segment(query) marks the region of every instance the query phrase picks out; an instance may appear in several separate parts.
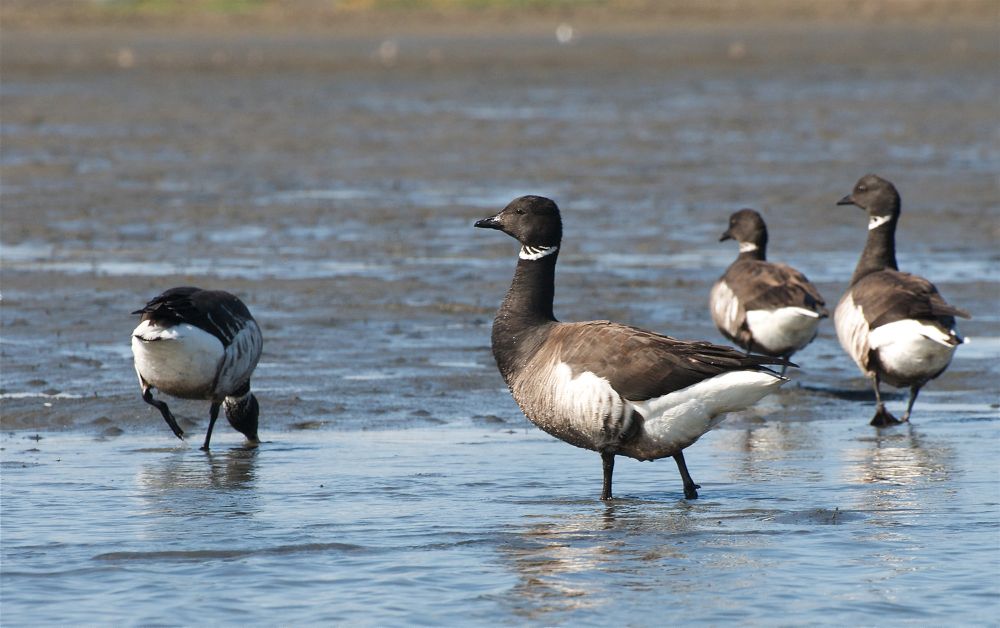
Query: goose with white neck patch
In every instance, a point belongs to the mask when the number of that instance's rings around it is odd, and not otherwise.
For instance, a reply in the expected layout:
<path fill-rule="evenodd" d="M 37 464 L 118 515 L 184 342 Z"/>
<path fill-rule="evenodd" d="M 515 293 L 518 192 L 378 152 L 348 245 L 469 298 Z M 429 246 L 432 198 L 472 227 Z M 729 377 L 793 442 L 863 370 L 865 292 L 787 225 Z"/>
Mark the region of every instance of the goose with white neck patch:
<path fill-rule="evenodd" d="M 519 241 L 521 248 L 512 283 L 493 323 L 492 348 L 500 373 L 522 411 L 538 427 L 565 442 L 601 453 L 604 475 L 601 499 L 611 499 L 614 459 L 618 454 L 645 461 L 673 456 L 683 480 L 685 498 L 697 499 L 697 488 L 688 471 L 682 451 L 721 421 L 725 413 L 745 409 L 788 381 L 764 366 L 788 361 L 766 356 L 749 356 L 731 348 L 704 342 L 683 341 L 634 327 L 606 321 L 561 323 L 553 315 L 554 275 L 562 234 L 561 215 L 555 202 L 544 197 L 526 196 L 514 200 L 496 215 L 476 222 L 475 227 L 501 230 Z"/>
<path fill-rule="evenodd" d="M 866 211 L 869 218 L 867 241 L 846 293 L 842 297 L 835 311 L 835 325 L 840 343 L 864 374 L 872 379 L 876 400 L 876 411 L 870 425 L 884 427 L 908 421 L 920 389 L 929 381 L 939 376 L 949 365 L 956 347 L 964 341 L 956 327 L 955 317 L 971 318 L 966 311 L 948 304 L 929 280 L 899 271 L 895 256 L 895 232 L 901 209 L 900 197 L 893 183 L 870 173 L 859 180 L 850 194 L 838 201 L 837 205 L 854 205 Z M 910 393 L 905 413 L 900 420 L 887 411 L 881 398 L 880 385 L 882 381 L 897 387 L 909 387 Z"/>
<path fill-rule="evenodd" d="M 228 292 L 203 290 L 195 287 L 178 287 L 167 290 L 133 313 L 141 315 L 140 323 L 132 333 L 131 343 L 135 368 L 141 384 L 143 401 L 157 408 L 177 438 L 183 439 L 183 432 L 166 403 L 153 397 L 152 388 L 178 398 L 211 401 L 210 421 L 202 448 L 207 452 L 220 408 L 224 406 L 228 422 L 254 446 L 258 443 L 259 404 L 250 389 L 250 379 L 260 357 L 263 343 L 260 328 L 243 302 Z"/>
<path fill-rule="evenodd" d="M 728 229 L 720 236 L 720 241 L 735 239 L 740 246 L 737 258 L 714 285 L 710 294 L 710 309 L 713 321 L 723 335 L 747 351 L 788 358 L 811 342 L 816 336 L 820 320 L 829 317 L 824 301 L 815 286 L 799 271 L 785 264 L 769 262 L 765 258 L 768 239 L 767 227 L 759 213 L 752 209 L 741 209 L 730 216 Z"/>

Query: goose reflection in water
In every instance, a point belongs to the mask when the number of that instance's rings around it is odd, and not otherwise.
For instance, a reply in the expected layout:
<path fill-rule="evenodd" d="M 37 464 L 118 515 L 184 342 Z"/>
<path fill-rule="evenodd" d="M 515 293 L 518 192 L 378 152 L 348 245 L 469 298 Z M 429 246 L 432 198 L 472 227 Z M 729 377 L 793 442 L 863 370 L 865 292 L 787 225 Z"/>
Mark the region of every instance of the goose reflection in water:
<path fill-rule="evenodd" d="M 900 518 L 919 515 L 927 506 L 927 499 L 919 493 L 935 484 L 950 480 L 954 472 L 951 463 L 954 453 L 950 447 L 931 443 L 911 424 L 886 433 L 879 432 L 871 436 L 860 438 L 857 447 L 846 450 L 845 480 L 852 484 L 870 485 L 869 489 L 860 493 L 862 502 L 857 507 L 877 515 L 873 522 L 879 525 L 897 525 Z"/>
<path fill-rule="evenodd" d="M 510 598 L 516 614 L 529 619 L 540 619 L 551 614 L 613 606 L 625 589 L 655 586 L 673 572 L 683 571 L 690 561 L 678 543 L 697 525 L 692 517 L 672 505 L 669 510 L 654 508 L 650 512 L 648 501 L 631 504 L 610 504 L 594 513 L 559 516 L 544 516 L 544 520 L 517 530 L 510 542 L 500 547 L 518 579 Z M 655 546 L 648 543 L 649 539 L 657 539 Z"/>
<path fill-rule="evenodd" d="M 728 476 L 755 483 L 775 481 L 816 482 L 821 480 L 822 473 L 815 469 L 803 469 L 803 465 L 787 464 L 790 460 L 813 455 L 820 448 L 819 437 L 810 422 L 794 422 L 778 420 L 766 421 L 758 417 L 751 416 L 721 427 L 713 443 L 716 448 L 730 453 L 723 458 L 729 468 Z"/>
<path fill-rule="evenodd" d="M 258 448 L 234 448 L 223 452 L 199 453 L 184 449 L 175 451 L 155 462 L 145 465 L 138 470 L 136 483 L 141 492 L 139 498 L 143 505 L 143 514 L 159 514 L 185 517 L 251 515 L 259 509 L 257 504 L 258 494 L 256 490 Z"/>

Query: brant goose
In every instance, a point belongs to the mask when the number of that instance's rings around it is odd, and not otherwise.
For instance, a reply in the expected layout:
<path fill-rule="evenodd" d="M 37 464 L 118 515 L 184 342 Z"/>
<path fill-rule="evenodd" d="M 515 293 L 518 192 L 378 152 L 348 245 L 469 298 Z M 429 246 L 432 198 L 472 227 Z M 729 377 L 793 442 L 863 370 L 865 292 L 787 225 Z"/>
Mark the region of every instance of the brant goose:
<path fill-rule="evenodd" d="M 747 351 L 788 358 L 815 339 L 820 319 L 829 317 L 823 298 L 803 274 L 788 265 L 766 261 L 767 229 L 762 217 L 752 209 L 741 209 L 730 216 L 728 229 L 720 236 L 720 242 L 734 238 L 739 244 L 739 255 L 714 285 L 710 294 L 710 308 L 713 321 L 723 335 Z M 788 367 L 783 366 L 782 376 Z"/>
<path fill-rule="evenodd" d="M 746 355 L 734 349 L 705 342 L 689 342 L 609 321 L 561 323 L 553 315 L 554 275 L 562 233 L 560 213 L 553 200 L 536 196 L 519 197 L 494 216 L 475 222 L 476 227 L 498 229 L 520 241 L 521 247 L 512 284 L 495 318 L 492 333 L 492 349 L 498 368 L 520 408 L 535 425 L 564 442 L 601 453 L 604 475 L 601 499 L 610 499 L 615 455 L 622 455 L 645 461 L 673 456 L 682 477 L 686 499 L 697 499 L 697 488 L 688 471 L 682 451 L 720 422 L 722 413 L 744 409 L 788 381 L 762 365 L 787 363 L 786 359 Z"/>
<path fill-rule="evenodd" d="M 262 338 L 260 328 L 243 302 L 228 292 L 203 290 L 195 287 L 176 287 L 164 292 L 132 314 L 141 314 L 140 324 L 133 330 L 131 343 L 135 366 L 141 386 L 143 400 L 158 409 L 176 436 L 182 439 L 183 433 L 165 402 L 152 398 L 152 388 L 178 398 L 211 400 L 210 421 L 202 449 L 208 451 L 213 429 L 222 404 L 229 423 L 253 444 L 258 444 L 258 402 L 250 390 L 250 379 L 261 354 Z"/>
<path fill-rule="evenodd" d="M 921 387 L 944 371 L 949 364 L 956 347 L 964 341 L 955 327 L 955 317 L 971 318 L 966 311 L 948 304 L 932 283 L 921 277 L 899 271 L 895 256 L 895 231 L 900 213 L 900 196 L 892 183 L 870 173 L 859 180 L 851 193 L 840 200 L 836 205 L 855 205 L 866 211 L 869 217 L 867 241 L 846 293 L 842 297 L 835 311 L 835 325 L 840 343 L 865 375 L 872 378 L 876 399 L 876 413 L 870 424 L 877 426 L 888 426 L 907 421 Z M 880 395 L 880 385 L 882 381 L 897 387 L 910 387 L 910 393 L 906 411 L 900 421 L 887 411 Z"/>

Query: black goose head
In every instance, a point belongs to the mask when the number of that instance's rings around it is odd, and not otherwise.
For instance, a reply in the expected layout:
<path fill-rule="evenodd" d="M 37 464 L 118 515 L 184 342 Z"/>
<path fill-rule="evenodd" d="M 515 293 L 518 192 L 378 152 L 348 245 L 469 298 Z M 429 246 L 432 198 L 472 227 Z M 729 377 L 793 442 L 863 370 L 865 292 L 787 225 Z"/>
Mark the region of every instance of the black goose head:
<path fill-rule="evenodd" d="M 752 209 L 745 208 L 733 213 L 730 217 L 728 229 L 721 235 L 719 242 L 734 239 L 741 245 L 740 249 L 744 251 L 744 245 L 749 244 L 759 248 L 766 246 L 768 239 L 767 228 L 760 214 Z"/>
<path fill-rule="evenodd" d="M 474 227 L 497 229 L 515 238 L 525 247 L 540 248 L 556 247 L 561 243 L 562 229 L 560 213 L 556 203 L 550 199 L 538 196 L 522 196 L 512 201 L 502 210 L 494 216 L 477 221 Z"/>
<path fill-rule="evenodd" d="M 836 205 L 854 205 L 866 211 L 870 219 L 870 229 L 875 228 L 898 217 L 901 203 L 899 194 L 892 183 L 874 174 L 867 174 L 857 181 L 852 192 L 838 201 Z"/>
<path fill-rule="evenodd" d="M 227 397 L 224 401 L 224 408 L 227 419 L 233 428 L 245 435 L 248 441 L 255 444 L 259 442 L 258 435 L 259 403 L 251 392 L 241 397 Z"/>

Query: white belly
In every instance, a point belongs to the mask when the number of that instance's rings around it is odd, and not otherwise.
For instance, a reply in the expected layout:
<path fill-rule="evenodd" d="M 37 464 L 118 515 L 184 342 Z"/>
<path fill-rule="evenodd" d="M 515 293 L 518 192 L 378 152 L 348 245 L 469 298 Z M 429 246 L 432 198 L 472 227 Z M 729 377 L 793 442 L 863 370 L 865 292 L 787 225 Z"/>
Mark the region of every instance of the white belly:
<path fill-rule="evenodd" d="M 773 310 L 751 310 L 746 313 L 747 325 L 753 336 L 754 346 L 763 348 L 770 353 L 783 354 L 796 351 L 807 345 L 815 337 L 820 320 L 819 314 L 807 309 L 796 307 L 786 307 Z"/>
<path fill-rule="evenodd" d="M 143 381 L 165 393 L 182 398 L 207 398 L 211 395 L 223 353 L 222 343 L 214 336 L 189 324 L 182 324 L 165 329 L 144 321 L 134 330 L 131 343 L 136 371 Z"/>
<path fill-rule="evenodd" d="M 956 347 L 951 336 L 939 326 L 911 319 L 905 319 L 878 327 L 871 331 L 869 337 L 870 348 L 876 351 L 888 382 L 897 385 L 904 385 L 921 382 L 934 376 L 947 367 L 951 360 Z"/>
<path fill-rule="evenodd" d="M 770 373 L 755 371 L 735 371 L 725 373 L 655 399 L 639 402 L 628 402 L 645 418 L 644 433 L 634 445 L 636 451 L 627 453 L 641 459 L 661 457 L 675 453 L 690 445 L 724 419 L 726 413 L 745 409 L 779 388 L 786 380 Z"/>

